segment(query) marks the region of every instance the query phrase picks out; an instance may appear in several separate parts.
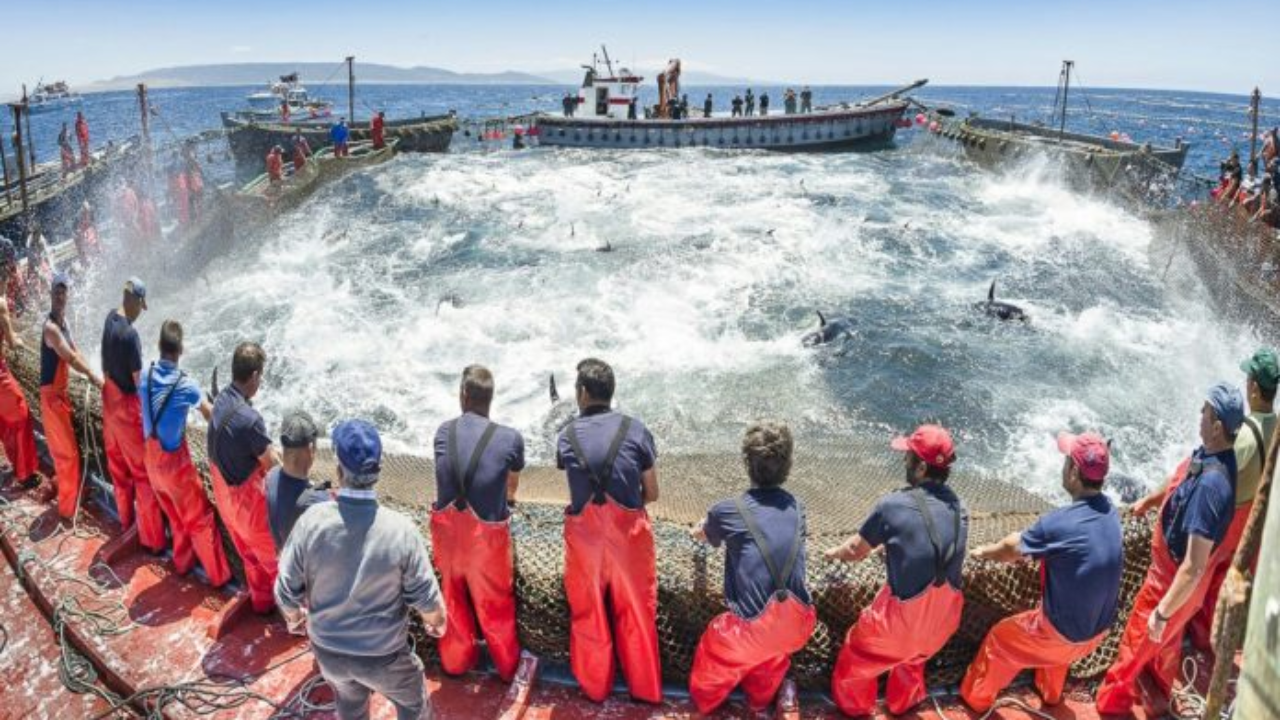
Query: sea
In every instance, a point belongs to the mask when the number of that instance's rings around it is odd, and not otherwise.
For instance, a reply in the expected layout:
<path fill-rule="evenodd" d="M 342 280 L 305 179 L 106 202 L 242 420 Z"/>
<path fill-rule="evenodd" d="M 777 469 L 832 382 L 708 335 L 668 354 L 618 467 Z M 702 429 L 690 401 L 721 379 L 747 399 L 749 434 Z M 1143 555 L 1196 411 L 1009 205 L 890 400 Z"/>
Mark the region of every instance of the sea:
<path fill-rule="evenodd" d="M 544 434 L 550 376 L 568 396 L 577 361 L 590 355 L 610 361 L 617 373 L 617 404 L 652 428 L 660 454 L 721 454 L 732 463 L 746 425 L 766 416 L 791 424 L 800 454 L 856 438 L 888 438 L 928 419 L 953 429 L 961 468 L 996 475 L 1061 502 L 1058 431 L 1095 429 L 1113 441 L 1113 471 L 1140 486 L 1156 485 L 1195 444 L 1204 391 L 1218 379 L 1243 384 L 1239 363 L 1262 341 L 1252 328 L 1218 314 L 1196 272 L 1139 211 L 1102 196 L 1074 192 L 1043 159 L 995 174 L 975 168 L 956 149 L 920 128 L 901 131 L 892 146 L 871 152 L 799 154 L 702 149 L 606 150 L 511 149 L 510 136 L 495 142 L 474 131 L 491 120 L 558 108 L 566 86 L 359 86 L 356 116 L 381 108 L 391 118 L 455 111 L 464 123 L 447 155 L 407 155 L 335 182 L 190 277 L 162 264 L 163 246 L 146 256 L 117 251 L 90 272 L 75 294 L 72 331 L 95 364 L 102 319 L 129 273 L 155 279 L 149 310 L 138 323 L 149 363 L 163 319 L 176 318 L 186 326 L 186 369 L 206 384 L 214 367 L 227 379 L 233 345 L 256 339 L 270 355 L 266 383 L 256 403 L 273 429 L 290 408 L 305 408 L 326 425 L 351 416 L 373 419 L 396 452 L 429 454 L 436 426 L 457 413 L 460 371 L 475 362 L 493 369 L 498 383 L 493 418 L 525 432 L 530 462 L 552 462 Z M 1211 177 L 1232 147 L 1249 154 L 1248 97 L 1190 92 L 1073 89 L 1068 128 L 1162 144 L 1191 143 L 1184 179 L 1193 184 Z M 152 135 L 164 146 L 219 127 L 219 111 L 244 107 L 249 88 L 154 89 Z M 1056 91 L 1051 88 L 927 87 L 914 95 L 924 106 L 1047 121 Z M 85 96 L 82 106 L 96 145 L 138 134 L 137 96 L 118 92 Z M 818 314 L 850 317 L 857 331 L 833 346 L 806 348 L 801 338 L 818 327 Z M 31 132 L 38 160 L 55 159 L 63 113 L 35 116 Z M 1025 308 L 1029 323 L 1000 322 L 975 309 L 994 280 L 997 297 Z M 875 95 L 879 87 L 814 87 L 817 105 Z M 710 91 L 721 110 L 741 87 L 688 88 L 694 106 Z M 346 85 L 324 84 L 310 90 L 346 108 Z M 1263 128 L 1277 124 L 1280 104 L 1266 100 Z M 215 141 L 205 155 L 214 170 L 227 164 Z M 99 210 L 108 247 L 113 246 L 109 206 Z M 754 87 L 779 105 L 785 87 Z"/>

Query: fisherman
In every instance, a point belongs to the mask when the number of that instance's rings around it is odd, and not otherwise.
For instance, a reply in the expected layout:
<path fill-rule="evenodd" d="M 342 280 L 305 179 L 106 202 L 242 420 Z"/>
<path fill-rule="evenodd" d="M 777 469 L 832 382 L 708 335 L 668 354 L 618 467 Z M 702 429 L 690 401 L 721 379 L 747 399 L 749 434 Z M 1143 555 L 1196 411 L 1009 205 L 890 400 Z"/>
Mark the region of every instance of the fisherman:
<path fill-rule="evenodd" d="M 42 332 L 40 393 L 42 422 L 50 453 L 54 461 L 58 511 L 60 517 L 70 520 L 75 516 L 82 483 L 80 450 L 73 418 L 74 412 L 69 392 L 69 369 L 73 369 L 85 375 L 95 388 L 102 389 L 103 381 L 90 367 L 75 345 L 66 322 L 66 311 L 69 293 L 70 279 L 65 273 L 59 272 L 53 276 L 51 291 L 51 310 L 44 323 Z"/>
<path fill-rule="evenodd" d="M 65 121 L 58 136 L 58 144 L 60 149 L 61 167 L 62 173 L 64 177 L 75 171 L 76 165 L 74 150 L 70 140 L 70 136 L 67 123 Z"/>
<path fill-rule="evenodd" d="M 282 123 L 289 123 L 291 115 L 290 107 L 286 98 L 280 102 L 280 115 Z"/>
<path fill-rule="evenodd" d="M 204 181 L 200 164 L 196 156 L 193 142 L 187 142 L 183 148 L 182 155 L 186 178 L 187 189 L 190 208 L 190 217 L 194 219 L 200 217 L 203 204 L 203 197 Z"/>
<path fill-rule="evenodd" d="M 688 94 L 683 94 L 679 103 L 680 117 L 682 119 L 689 119 L 689 103 Z"/>
<path fill-rule="evenodd" d="M 53 270 L 47 255 L 47 242 L 41 226 L 38 221 L 32 219 L 26 242 L 27 254 L 27 261 L 24 282 L 24 291 L 32 299 L 51 290 L 51 282 L 53 275 Z"/>
<path fill-rule="evenodd" d="M 127 237 L 132 241 L 140 239 L 142 235 L 139 222 L 139 216 L 140 204 L 138 195 L 129 179 L 125 179 L 121 183 L 115 204 L 115 212 L 116 222 L 123 226 Z"/>
<path fill-rule="evenodd" d="M 679 101 L 676 97 L 672 97 L 667 100 L 667 116 L 669 119 L 676 120 L 680 119 L 680 106 Z"/>
<path fill-rule="evenodd" d="M 805 646 L 814 628 L 817 616 L 805 583 L 805 514 L 803 505 L 783 488 L 792 466 L 793 444 L 790 429 L 781 422 L 763 421 L 748 427 L 742 442 L 742 453 L 751 488 L 738 497 L 716 503 L 691 533 L 695 540 L 725 547 L 725 573 L 724 596 L 730 611 L 713 618 L 697 646 L 689 679 L 690 693 L 700 713 L 707 716 L 723 703 L 735 687 L 741 686 L 753 711 L 763 712 L 778 693 L 790 665 L 790 656 Z"/>
<path fill-rule="evenodd" d="M 731 117 L 738 117 L 742 116 L 743 108 L 743 101 L 741 96 L 734 95 L 731 105 Z"/>
<path fill-rule="evenodd" d="M 303 410 L 295 410 L 284 417 L 279 437 L 282 448 L 281 463 L 267 474 L 265 481 L 265 493 L 270 531 L 277 552 L 281 550 L 298 519 L 311 506 L 332 499 L 326 484 L 316 488 L 308 479 L 316 457 L 316 440 L 319 434 L 319 429 L 312 417 Z"/>
<path fill-rule="evenodd" d="M 968 514 L 958 496 L 946 485 L 955 456 L 951 433 L 939 425 L 928 424 L 918 427 L 911 436 L 895 438 L 890 447 L 903 453 L 907 487 L 883 497 L 852 539 L 826 552 L 827 559 L 859 562 L 883 544 L 889 581 L 848 631 L 832 677 L 832 696 L 840 710 L 850 716 L 871 715 L 875 711 L 878 675 L 889 672 L 885 696 L 890 714 L 903 714 L 926 698 L 924 667 L 927 660 L 939 651 L 959 626 L 964 600 L 960 587 L 968 530 Z"/>
<path fill-rule="evenodd" d="M 796 98 L 794 90 L 789 88 L 785 91 L 784 98 L 784 110 L 786 115 L 791 115 L 796 113 Z"/>
<path fill-rule="evenodd" d="M 90 161 L 90 141 L 89 126 L 82 112 L 77 111 L 75 126 L 75 132 L 78 140 L 80 153 L 80 163 L 81 167 L 87 167 Z"/>
<path fill-rule="evenodd" d="M 989 711 L 999 693 L 1024 669 L 1035 668 L 1035 685 L 1046 705 L 1058 705 L 1071 664 L 1096 649 L 1104 640 L 1116 617 L 1123 566 L 1123 543 L 1119 514 L 1102 490 L 1109 467 L 1109 443 L 1095 432 L 1077 435 L 1061 433 L 1056 443 L 1064 457 L 1061 482 L 1073 503 L 1042 516 L 1030 528 L 973 551 L 973 558 L 1011 564 L 1028 558 L 1039 561 L 1043 598 L 1040 606 L 1004 619 L 991 628 L 962 681 L 961 698 L 978 713 Z"/>
<path fill-rule="evenodd" d="M 812 92 L 807 85 L 802 88 L 800 95 L 800 113 L 811 113 L 813 109 L 812 106 Z"/>
<path fill-rule="evenodd" d="M 155 202 L 150 193 L 144 192 L 139 196 L 137 219 L 139 232 L 142 239 L 149 242 L 157 242 L 163 239 L 158 210 Z"/>
<path fill-rule="evenodd" d="M 278 183 L 283 181 L 284 177 L 282 149 L 278 144 L 271 148 L 266 157 L 266 172 L 270 183 Z"/>
<path fill-rule="evenodd" d="M 291 142 L 293 162 L 295 173 L 304 168 L 312 154 L 309 144 L 304 135 L 299 131 L 295 131 Z"/>
<path fill-rule="evenodd" d="M 657 588 L 653 531 L 645 505 L 658 500 L 659 490 L 655 464 L 657 452 L 651 434 L 641 421 L 610 409 L 615 387 L 613 368 L 599 359 L 587 358 L 577 365 L 576 400 L 581 413 L 562 432 L 557 443 L 557 465 L 566 471 L 571 501 L 564 520 L 565 560 L 565 588 L 571 616 L 570 637 L 570 668 L 587 697 L 601 703 L 611 694 L 616 657 L 633 698 L 654 704 L 663 700 L 656 623 Z"/>
<path fill-rule="evenodd" d="M 82 203 L 73 234 L 73 241 L 77 250 L 78 258 L 83 262 L 87 262 L 100 253 L 99 239 L 95 224 L 92 205 L 86 200 Z"/>
<path fill-rule="evenodd" d="M 708 93 L 704 101 L 703 110 L 703 118 L 711 118 L 713 113 L 713 97 L 711 93 Z"/>
<path fill-rule="evenodd" d="M 372 149 L 379 150 L 386 146 L 384 133 L 385 131 L 385 115 L 383 111 L 378 111 L 370 122 L 370 134 L 372 142 Z"/>
<path fill-rule="evenodd" d="M 766 90 L 760 94 L 759 101 L 760 115 L 763 117 L 768 115 L 769 96 Z"/>
<path fill-rule="evenodd" d="M 141 400 L 138 394 L 138 383 L 142 368 L 141 344 L 134 323 L 147 308 L 146 287 L 141 279 L 133 276 L 124 285 L 120 306 L 111 310 L 105 318 L 101 342 L 101 364 L 104 376 L 102 404 L 103 439 L 121 527 L 127 530 L 136 525 L 137 538 L 142 546 L 155 553 L 162 552 L 166 543 L 163 515 L 147 475 Z"/>
<path fill-rule="evenodd" d="M 169 198 L 174 217 L 179 227 L 186 227 L 190 222 L 190 201 L 186 175 L 181 166 L 175 166 L 169 173 Z"/>
<path fill-rule="evenodd" d="M 1221 184 L 1214 190 L 1216 199 L 1220 203 L 1228 205 L 1233 203 L 1243 180 L 1243 169 L 1240 162 L 1238 151 L 1233 149 L 1227 161 L 1220 164 Z"/>
<path fill-rule="evenodd" d="M 348 147 L 349 131 L 344 118 L 339 118 L 338 122 L 333 125 L 330 130 L 330 139 L 333 145 L 335 157 L 345 157 L 349 155 Z"/>
<path fill-rule="evenodd" d="M 381 443 L 376 428 L 362 420 L 341 422 L 332 432 L 340 486 L 335 501 L 317 504 L 298 519 L 281 554 L 281 571 L 275 586 L 275 597 L 292 633 L 308 635 L 317 666 L 335 695 L 337 716 L 343 720 L 367 719 L 371 692 L 381 693 L 390 700 L 401 720 L 432 717 L 426 696 L 423 665 L 409 645 L 408 624 L 410 609 L 419 614 L 428 635 L 437 638 L 444 636 L 447 618 L 421 533 L 409 517 L 379 505 L 374 487 L 380 477 Z"/>
<path fill-rule="evenodd" d="M 153 362 L 139 378 L 138 391 L 142 405 L 142 427 L 145 440 L 145 468 L 152 490 L 168 523 L 172 541 L 172 561 L 178 575 L 186 575 L 198 560 L 210 585 L 219 588 L 231 579 L 231 574 L 212 507 L 190 455 L 186 435 L 187 419 L 191 409 L 195 407 L 207 421 L 211 416 L 211 406 L 196 383 L 178 367 L 184 348 L 184 330 L 177 321 L 167 320 L 161 326 L 159 340 L 159 361 Z"/>
<path fill-rule="evenodd" d="M 574 113 L 576 104 L 576 100 L 570 93 L 566 92 L 562 101 L 563 111 L 565 117 L 570 118 L 574 116 Z"/>
<path fill-rule="evenodd" d="M 16 481 L 18 488 L 26 490 L 34 488 L 39 482 L 39 461 L 34 435 L 34 424 L 24 393 L 11 372 L 6 359 L 11 352 L 25 349 L 26 345 L 15 331 L 16 311 L 11 312 L 10 299 L 14 284 L 18 282 L 16 270 L 17 254 L 13 244 L 6 238 L 0 237 L 0 444 L 10 465 L 9 473 L 0 486 Z"/>
<path fill-rule="evenodd" d="M 1264 168 L 1269 166 L 1273 161 L 1280 157 L 1280 128 L 1274 128 L 1265 134 L 1260 154 Z"/>
<path fill-rule="evenodd" d="M 442 669 L 453 676 L 469 672 L 478 661 L 477 621 L 499 676 L 508 683 L 514 678 L 521 654 L 516 629 L 516 607 L 509 503 L 515 502 L 520 472 L 524 467 L 524 439 L 518 431 L 489 420 L 495 385 L 490 370 L 473 364 L 463 370 L 459 394 L 462 416 L 441 424 L 434 438 L 436 500 L 430 518 L 433 558 L 440 574 L 449 621 L 448 630 L 438 644 Z"/>
<path fill-rule="evenodd" d="M 755 97 L 751 89 L 749 87 L 745 93 L 744 104 L 744 113 L 747 117 L 754 115 L 755 107 Z"/>
<path fill-rule="evenodd" d="M 243 561 L 246 582 L 254 612 L 266 614 L 274 607 L 273 592 L 277 571 L 277 555 L 269 524 L 265 491 L 265 475 L 280 462 L 262 417 L 251 403 L 261 386 L 266 358 L 265 352 L 256 342 L 241 342 L 234 350 L 232 361 L 232 384 L 215 397 L 208 434 L 207 453 L 219 515 Z"/>
<path fill-rule="evenodd" d="M 1163 717 L 1180 666 L 1183 632 L 1187 623 L 1203 606 L 1214 566 L 1220 561 L 1219 551 L 1231 525 L 1235 509 L 1237 471 L 1234 444 L 1245 418 L 1244 399 L 1238 390 L 1225 382 L 1210 387 L 1200 413 L 1199 432 L 1202 444 L 1174 473 L 1165 492 L 1157 493 L 1161 506 L 1152 542 L 1151 563 L 1126 625 L 1117 658 L 1106 674 L 1095 699 L 1099 714 L 1129 714 L 1141 679 L 1145 677 L 1143 699 L 1149 717 Z M 1144 514 L 1154 504 L 1150 498 L 1132 507 L 1135 514 Z"/>

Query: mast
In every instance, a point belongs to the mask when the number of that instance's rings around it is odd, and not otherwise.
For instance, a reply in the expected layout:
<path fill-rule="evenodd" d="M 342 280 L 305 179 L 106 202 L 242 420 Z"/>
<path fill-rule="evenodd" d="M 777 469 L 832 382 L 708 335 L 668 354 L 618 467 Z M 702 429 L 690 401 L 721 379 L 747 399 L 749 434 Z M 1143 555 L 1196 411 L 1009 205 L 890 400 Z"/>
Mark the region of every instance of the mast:
<path fill-rule="evenodd" d="M 601 48 L 610 77 L 616 77 L 616 75 L 612 65 L 612 63 L 607 51 L 607 47 L 602 43 Z"/>
<path fill-rule="evenodd" d="M 27 173 L 25 160 L 23 152 L 23 141 L 22 124 L 24 111 L 26 108 L 25 103 L 14 103 L 10 105 L 13 116 L 16 134 L 15 147 L 15 154 L 17 161 L 19 180 L 20 194 L 24 215 L 29 212 L 29 202 L 27 190 Z"/>
<path fill-rule="evenodd" d="M 1071 72 L 1074 62 L 1070 60 L 1064 60 L 1062 72 L 1062 103 L 1060 124 L 1059 131 L 1059 142 L 1061 142 L 1065 133 L 1065 126 L 1067 114 L 1067 103 L 1069 91 L 1070 77 Z"/>
<path fill-rule="evenodd" d="M 143 146 L 143 165 L 148 187 L 151 181 L 151 175 L 154 165 L 149 120 L 150 112 L 147 86 L 140 82 L 137 86 L 137 93 L 141 124 L 141 135 Z"/>
<path fill-rule="evenodd" d="M 354 56 L 348 56 L 345 58 L 348 68 L 348 99 L 349 111 L 348 115 L 350 124 L 354 125 L 355 121 L 354 108 Z"/>
<path fill-rule="evenodd" d="M 11 205 L 12 201 L 10 191 L 11 178 L 8 164 L 7 153 L 5 149 L 5 142 L 0 139 L 0 166 L 3 170 L 3 176 L 5 192 L 5 201 L 6 205 Z"/>
<path fill-rule="evenodd" d="M 1251 96 L 1250 109 L 1251 126 L 1250 145 L 1249 175 L 1251 179 L 1256 177 L 1258 164 L 1257 148 L 1258 126 L 1259 112 L 1261 96 L 1259 90 L 1256 86 Z"/>
<path fill-rule="evenodd" d="M 26 128 L 27 146 L 29 157 L 29 167 L 34 174 L 36 167 L 36 157 L 34 147 L 34 141 L 30 126 L 30 118 L 29 105 L 26 87 L 24 83 L 23 90 L 22 103 L 25 109 L 24 116 L 26 123 Z M 21 152 L 20 146 L 17 151 Z"/>

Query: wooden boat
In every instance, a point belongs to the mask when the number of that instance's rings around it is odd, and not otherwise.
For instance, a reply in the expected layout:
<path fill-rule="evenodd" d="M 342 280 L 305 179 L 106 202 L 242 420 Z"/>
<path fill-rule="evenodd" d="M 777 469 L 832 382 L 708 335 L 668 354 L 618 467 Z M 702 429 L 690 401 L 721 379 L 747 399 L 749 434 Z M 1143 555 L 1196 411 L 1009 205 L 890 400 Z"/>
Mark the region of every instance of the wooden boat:
<path fill-rule="evenodd" d="M 1134 143 L 1118 136 L 1101 136 L 1065 131 L 1066 101 L 1070 86 L 1071 61 L 1065 61 L 1059 87 L 1060 111 L 1056 116 L 1056 126 L 1018 122 L 1015 118 L 999 119 L 974 115 L 961 119 L 948 109 L 936 109 L 930 112 L 930 129 L 940 137 L 960 144 L 969 158 L 988 168 L 1004 167 L 1035 155 L 1044 155 L 1059 163 L 1066 174 L 1067 181 L 1078 188 L 1119 194 L 1123 198 L 1145 202 L 1162 195 L 1161 190 L 1178 175 L 1184 163 L 1190 146 L 1178 139 L 1173 147 Z"/>
<path fill-rule="evenodd" d="M 248 220 L 264 220 L 272 215 L 296 206 L 312 193 L 317 186 L 321 173 L 318 163 L 310 162 L 300 170 L 295 171 L 293 163 L 284 164 L 284 179 L 273 183 L 266 173 L 261 174 L 237 191 L 234 196 L 234 203 L 238 214 Z"/>
<path fill-rule="evenodd" d="M 319 165 L 322 176 L 327 180 L 337 178 L 348 171 L 366 168 L 386 162 L 393 157 L 400 142 L 398 138 L 391 138 L 382 148 L 374 150 L 372 140 L 349 145 L 349 154 L 345 157 L 335 157 L 333 146 L 323 148 L 314 154 L 312 161 Z"/>

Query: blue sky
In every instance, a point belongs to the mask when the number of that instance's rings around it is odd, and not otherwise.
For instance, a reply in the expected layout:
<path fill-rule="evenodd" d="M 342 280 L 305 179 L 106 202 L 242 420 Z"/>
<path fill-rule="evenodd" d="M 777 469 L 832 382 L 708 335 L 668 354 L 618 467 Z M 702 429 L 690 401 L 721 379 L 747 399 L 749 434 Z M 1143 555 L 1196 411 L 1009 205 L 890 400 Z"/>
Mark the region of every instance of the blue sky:
<path fill-rule="evenodd" d="M 1054 85 L 1061 59 L 1076 59 L 1081 81 L 1092 86 L 1192 89 L 1245 94 L 1256 85 L 1280 95 L 1280 71 L 1274 32 L 1245 35 L 1244 29 L 1275 25 L 1278 17 L 1271 2 L 1219 1 L 1013 2 L 1005 0 L 876 2 L 797 0 L 650 0 L 644 3 L 485 0 L 481 2 L 335 2 L 328 0 L 246 2 L 13 0 L 3 12 L 5 51 L 0 67 L 0 98 L 18 93 L 20 84 L 61 77 L 81 84 L 162 66 L 257 61 L 338 61 L 348 53 L 364 61 L 403 65 L 428 65 L 463 71 L 542 71 L 576 67 L 603 41 L 618 58 L 645 68 L 677 55 L 690 68 L 734 76 L 818 84 L 890 84 L 926 76 L 935 84 Z"/>

